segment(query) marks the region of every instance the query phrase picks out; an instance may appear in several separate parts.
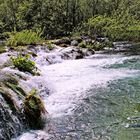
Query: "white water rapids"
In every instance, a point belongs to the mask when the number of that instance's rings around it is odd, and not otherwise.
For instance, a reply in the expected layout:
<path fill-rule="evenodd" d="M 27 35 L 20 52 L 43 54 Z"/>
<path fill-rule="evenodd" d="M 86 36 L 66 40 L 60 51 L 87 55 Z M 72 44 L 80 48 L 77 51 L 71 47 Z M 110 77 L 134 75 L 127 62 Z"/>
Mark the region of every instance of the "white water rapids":
<path fill-rule="evenodd" d="M 40 60 L 44 54 L 40 54 L 38 58 L 36 58 L 37 65 L 40 71 L 41 75 L 42 76 L 29 77 L 29 80 L 25 81 L 21 81 L 21 86 L 28 91 L 33 87 L 37 88 L 45 104 L 46 110 L 48 111 L 49 115 L 48 115 L 52 120 L 55 119 L 63 118 L 65 116 L 73 115 L 74 112 L 78 107 L 82 101 L 82 99 L 88 96 L 88 92 L 87 91 L 91 88 L 103 87 L 107 86 L 108 82 L 126 77 L 130 77 L 138 74 L 138 70 L 131 70 L 126 68 L 118 69 L 107 69 L 103 68 L 104 66 L 119 63 L 121 64 L 124 60 L 126 60 L 134 58 L 139 58 L 139 56 L 133 56 L 129 57 L 121 55 L 117 55 L 101 54 L 100 53 L 86 59 L 74 60 L 66 60 L 61 63 L 53 64 L 48 66 L 44 64 L 42 59 Z M 52 140 L 49 134 L 47 128 L 47 124 L 44 130 L 35 131 L 31 131 L 26 133 L 15 139 L 18 140 L 47 140 L 51 139 Z M 53 139 L 58 140 L 57 136 Z"/>

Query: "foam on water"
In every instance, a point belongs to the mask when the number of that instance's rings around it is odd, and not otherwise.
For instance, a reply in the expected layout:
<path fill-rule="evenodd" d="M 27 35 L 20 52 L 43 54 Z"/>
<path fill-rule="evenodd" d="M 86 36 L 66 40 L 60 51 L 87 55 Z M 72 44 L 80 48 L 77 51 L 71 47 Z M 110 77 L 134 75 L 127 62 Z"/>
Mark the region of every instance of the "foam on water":
<path fill-rule="evenodd" d="M 25 81 L 21 81 L 21 85 L 25 88 L 29 90 L 33 87 L 37 88 L 40 92 L 44 101 L 46 109 L 48 112 L 51 119 L 56 118 L 61 118 L 68 115 L 72 115 L 74 111 L 78 106 L 82 99 L 88 96 L 87 91 L 92 88 L 102 87 L 106 87 L 108 83 L 108 82 L 126 77 L 130 77 L 136 75 L 140 71 L 136 70 L 131 70 L 126 68 L 114 69 L 110 69 L 104 68 L 104 66 L 119 63 L 123 63 L 124 60 L 132 59 L 135 58 L 140 57 L 136 56 L 128 57 L 121 55 L 112 55 L 98 54 L 93 56 L 93 57 L 88 59 L 74 60 L 63 61 L 62 63 L 59 63 L 48 66 L 45 64 L 39 63 L 39 60 L 36 60 L 38 65 L 38 67 L 41 72 L 41 76 L 30 77 L 29 80 Z M 33 131 L 33 133 L 31 132 L 23 134 L 21 137 L 17 138 L 17 140 L 23 140 L 27 139 L 38 140 L 41 138 L 37 137 L 36 139 L 35 135 L 39 135 L 41 133 L 37 131 Z M 44 132 L 41 136 L 45 134 L 47 139 L 48 134 Z M 45 56 L 41 55 L 40 58 Z M 42 94 L 41 92 L 43 92 L 43 96 Z M 47 91 L 44 90 L 47 89 Z"/>

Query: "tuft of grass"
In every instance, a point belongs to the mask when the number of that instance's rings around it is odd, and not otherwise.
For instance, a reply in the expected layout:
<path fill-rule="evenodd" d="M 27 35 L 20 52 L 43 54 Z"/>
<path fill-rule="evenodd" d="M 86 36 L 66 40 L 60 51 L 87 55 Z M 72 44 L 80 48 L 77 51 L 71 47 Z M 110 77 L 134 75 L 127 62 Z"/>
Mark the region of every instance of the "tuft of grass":
<path fill-rule="evenodd" d="M 9 36 L 11 37 L 7 40 L 6 45 L 9 46 L 19 46 L 30 45 L 34 45 L 38 44 L 42 42 L 42 40 L 40 36 L 41 36 L 40 34 L 35 32 L 31 30 L 22 30 L 24 31 L 14 33 Z"/>

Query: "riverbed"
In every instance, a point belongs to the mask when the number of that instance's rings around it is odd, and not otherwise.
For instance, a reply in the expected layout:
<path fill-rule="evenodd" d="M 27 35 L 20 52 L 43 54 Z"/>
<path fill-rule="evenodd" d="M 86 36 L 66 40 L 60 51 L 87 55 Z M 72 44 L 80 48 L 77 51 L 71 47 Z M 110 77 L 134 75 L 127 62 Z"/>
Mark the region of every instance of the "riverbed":
<path fill-rule="evenodd" d="M 23 87 L 27 89 L 32 86 L 39 88 L 41 98 L 43 99 L 48 114 L 45 116 L 46 120 L 45 124 L 45 128 L 41 130 L 29 130 L 25 132 L 17 138 L 12 139 L 15 140 L 136 140 L 140 139 L 139 131 L 140 127 L 139 101 L 140 97 L 140 55 L 127 55 L 124 53 L 118 53 L 114 54 L 110 53 L 97 52 L 95 55 L 88 57 L 84 59 L 74 60 L 66 60 L 60 63 L 53 64 L 48 66 L 41 64 L 36 60 L 39 68 L 41 72 L 41 76 L 31 77 L 26 83 L 23 81 L 21 82 Z"/>

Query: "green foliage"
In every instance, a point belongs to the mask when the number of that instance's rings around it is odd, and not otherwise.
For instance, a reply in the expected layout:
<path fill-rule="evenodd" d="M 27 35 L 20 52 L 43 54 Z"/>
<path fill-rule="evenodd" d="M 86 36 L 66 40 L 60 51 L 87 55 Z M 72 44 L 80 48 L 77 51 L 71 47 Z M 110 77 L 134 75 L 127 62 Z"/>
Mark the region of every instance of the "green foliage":
<path fill-rule="evenodd" d="M 90 34 L 92 34 L 100 36 L 106 36 L 110 38 L 110 39 L 114 41 L 117 40 L 131 40 L 138 41 L 140 38 L 140 21 L 135 19 L 126 13 L 123 13 L 123 15 L 115 15 L 111 17 L 104 16 L 100 16 L 94 17 L 88 20 L 88 24 L 90 32 Z"/>
<path fill-rule="evenodd" d="M 104 48 L 104 43 L 95 42 L 94 44 L 89 44 L 88 43 L 87 48 L 94 49 L 96 51 L 98 51 Z"/>
<path fill-rule="evenodd" d="M 38 127 L 37 128 L 43 127 L 42 126 L 42 121 L 41 116 L 42 112 L 43 114 L 47 113 L 46 109 L 45 108 L 44 103 L 43 103 L 41 98 L 36 95 L 37 93 L 36 89 L 32 89 L 28 95 L 26 97 L 23 106 L 24 104 L 24 109 L 25 115 L 28 121 L 29 121 L 29 125 L 34 128 Z"/>
<path fill-rule="evenodd" d="M 82 48 L 86 48 L 86 44 L 83 40 L 81 43 L 79 43 L 78 47 Z"/>
<path fill-rule="evenodd" d="M 18 96 L 19 94 L 19 98 L 26 96 L 26 94 L 24 90 L 17 84 L 8 82 L 6 82 L 5 85 L 16 93 L 17 93 Z"/>
<path fill-rule="evenodd" d="M 0 54 L 6 52 L 6 48 L 2 46 L 0 46 Z"/>
<path fill-rule="evenodd" d="M 13 61 L 13 65 L 21 71 L 28 72 L 29 72 L 33 74 L 34 74 L 34 71 L 36 67 L 35 66 L 35 62 L 34 62 L 30 60 L 28 55 L 24 56 L 26 57 L 19 56 L 16 58 L 11 57 L 12 63 Z"/>
<path fill-rule="evenodd" d="M 8 39 L 6 44 L 9 46 L 17 46 L 22 45 L 20 46 L 32 44 L 34 45 L 41 42 L 42 41 L 40 37 L 39 33 L 34 32 L 30 30 L 24 30 L 20 32 L 18 32 L 11 34 L 10 38 Z"/>
<path fill-rule="evenodd" d="M 0 0 L 0 34 L 3 35 L 2 33 L 6 32 L 21 31 L 26 29 L 31 30 L 41 30 L 42 35 L 46 38 L 55 37 L 59 37 L 68 35 L 73 34 L 79 36 L 83 34 L 92 33 L 93 29 L 95 31 L 94 34 L 101 35 L 107 35 L 113 39 L 111 40 L 119 40 L 123 38 L 132 40 L 136 38 L 138 41 L 139 31 L 138 33 L 139 25 L 134 22 L 139 22 L 140 16 L 140 0 L 60 0 L 62 1 L 51 0 Z M 87 20 L 91 26 L 87 26 Z M 137 30 L 136 32 L 132 31 L 131 29 Z M 131 28 L 127 27 L 130 23 Z"/>

